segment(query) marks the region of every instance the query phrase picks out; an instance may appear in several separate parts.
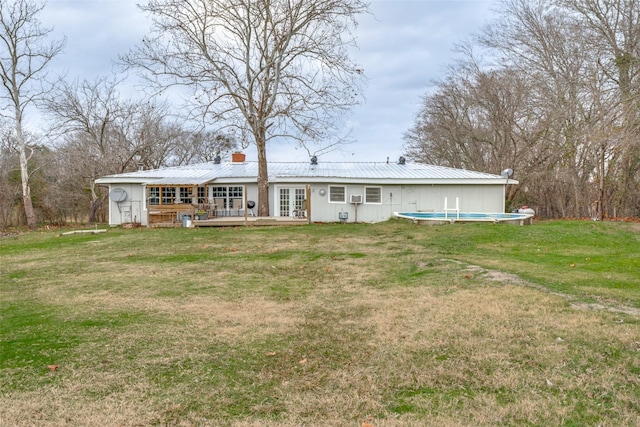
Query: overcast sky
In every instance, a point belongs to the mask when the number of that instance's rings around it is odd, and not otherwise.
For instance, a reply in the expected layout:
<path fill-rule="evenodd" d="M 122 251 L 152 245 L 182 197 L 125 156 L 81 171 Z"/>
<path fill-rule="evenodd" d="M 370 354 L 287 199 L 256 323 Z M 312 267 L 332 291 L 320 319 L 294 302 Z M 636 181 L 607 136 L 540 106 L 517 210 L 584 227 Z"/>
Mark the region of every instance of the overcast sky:
<path fill-rule="evenodd" d="M 372 0 L 371 5 L 372 16 L 361 16 L 356 32 L 358 48 L 354 53 L 355 61 L 360 64 L 369 80 L 365 92 L 365 104 L 355 108 L 349 124 L 354 142 L 337 151 L 320 156 L 320 161 L 386 161 L 388 156 L 394 162 L 403 152 L 403 135 L 412 125 L 423 95 L 427 92 L 431 82 L 444 76 L 444 69 L 454 56 L 453 46 L 479 30 L 494 17 L 491 10 L 496 0 Z M 48 0 L 41 20 L 48 27 L 54 27 L 54 36 L 67 38 L 66 48 L 53 65 L 55 72 L 66 71 L 69 78 L 89 79 L 108 74 L 113 68 L 113 61 L 140 41 L 148 29 L 149 21 L 136 7 L 137 0 Z M 268 146 L 268 158 L 272 161 L 306 161 L 309 155 L 303 150 L 295 150 L 293 144 L 276 143 Z M 248 149 L 248 160 L 256 160 L 254 150 Z"/>

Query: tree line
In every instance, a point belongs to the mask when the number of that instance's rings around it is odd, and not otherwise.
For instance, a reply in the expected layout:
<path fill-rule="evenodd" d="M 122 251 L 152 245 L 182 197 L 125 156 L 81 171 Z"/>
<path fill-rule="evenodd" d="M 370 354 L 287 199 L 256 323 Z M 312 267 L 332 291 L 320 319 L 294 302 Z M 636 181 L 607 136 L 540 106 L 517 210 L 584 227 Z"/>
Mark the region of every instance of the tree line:
<path fill-rule="evenodd" d="M 444 78 L 436 82 L 425 95 L 414 124 L 405 135 L 406 156 L 417 161 L 482 171 L 498 171 L 511 168 L 520 185 L 508 187 L 507 198 L 512 207 L 528 205 L 545 217 L 639 217 L 640 210 L 640 2 L 636 0 L 503 0 L 498 4 L 496 21 L 458 47 L 460 58 L 450 65 Z"/>
<path fill-rule="evenodd" d="M 130 171 L 213 161 L 216 156 L 232 151 L 238 144 L 231 135 L 186 126 L 176 117 L 172 116 L 168 105 L 122 98 L 118 90 L 119 83 L 113 79 L 99 78 L 94 81 L 58 82 L 40 99 L 42 111 L 46 115 L 48 126 L 45 133 L 23 132 L 22 142 L 17 138 L 14 124 L 6 119 L 0 122 L 0 228 L 30 223 L 24 201 L 30 200 L 33 219 L 39 223 L 62 224 L 69 222 L 104 222 L 106 218 L 105 202 L 108 196 L 106 189 L 97 187 L 94 181 L 101 176 Z M 29 199 L 24 197 L 20 164 L 22 155 L 26 162 L 25 171 L 29 189 Z"/>

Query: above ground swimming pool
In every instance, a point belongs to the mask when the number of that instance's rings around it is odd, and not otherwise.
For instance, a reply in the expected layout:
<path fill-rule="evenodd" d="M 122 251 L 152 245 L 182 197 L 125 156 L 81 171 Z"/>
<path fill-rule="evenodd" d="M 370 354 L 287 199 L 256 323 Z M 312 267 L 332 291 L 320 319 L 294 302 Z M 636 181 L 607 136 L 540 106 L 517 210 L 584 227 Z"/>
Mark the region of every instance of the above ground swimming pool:
<path fill-rule="evenodd" d="M 409 219 L 417 223 L 433 223 L 476 222 L 494 222 L 492 223 L 503 222 L 524 225 L 528 225 L 532 223 L 533 214 L 523 213 L 484 213 L 444 212 L 395 212 L 394 215 L 399 218 Z"/>

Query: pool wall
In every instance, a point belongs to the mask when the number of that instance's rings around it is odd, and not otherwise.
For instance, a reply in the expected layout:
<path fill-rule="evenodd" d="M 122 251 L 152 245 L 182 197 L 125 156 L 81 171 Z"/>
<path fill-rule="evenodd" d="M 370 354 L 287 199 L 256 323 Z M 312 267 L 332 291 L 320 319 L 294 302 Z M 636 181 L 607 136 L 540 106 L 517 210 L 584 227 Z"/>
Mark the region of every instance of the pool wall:
<path fill-rule="evenodd" d="M 410 220 L 416 224 L 425 225 L 438 225 L 449 224 L 457 222 L 478 222 L 501 223 L 516 225 L 531 225 L 533 222 L 533 215 L 520 213 L 482 213 L 462 212 L 458 213 L 444 212 L 395 212 L 394 216 L 400 218 Z"/>

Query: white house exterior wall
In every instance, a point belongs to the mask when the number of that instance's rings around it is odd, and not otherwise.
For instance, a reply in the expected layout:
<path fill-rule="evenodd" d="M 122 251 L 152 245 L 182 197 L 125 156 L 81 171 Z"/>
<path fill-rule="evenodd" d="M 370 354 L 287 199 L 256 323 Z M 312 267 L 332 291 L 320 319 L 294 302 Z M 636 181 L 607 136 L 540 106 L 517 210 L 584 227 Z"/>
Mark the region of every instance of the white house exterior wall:
<path fill-rule="evenodd" d="M 449 208 L 454 208 L 457 196 L 460 212 L 470 212 L 489 213 L 504 212 L 503 185 L 497 185 L 390 185 L 376 186 L 381 188 L 381 203 L 377 204 L 364 203 L 356 205 L 349 203 L 349 195 L 364 195 L 364 186 L 377 187 L 374 185 L 346 185 L 347 203 L 330 203 L 328 186 L 340 184 L 327 183 L 311 185 L 311 222 L 339 222 L 340 212 L 346 212 L 348 217 L 347 222 L 377 222 L 384 221 L 392 217 L 394 212 L 439 211 L 443 211 L 446 196 Z M 319 195 L 322 188 L 327 193 L 323 196 Z"/>
<path fill-rule="evenodd" d="M 505 185 L 518 184 L 515 180 L 507 180 L 499 175 L 420 164 L 329 163 L 316 165 L 284 162 L 269 164 L 269 216 L 279 216 L 286 212 L 280 212 L 280 188 L 309 188 L 308 204 L 311 222 L 340 222 L 341 212 L 348 215 L 347 222 L 379 222 L 391 218 L 394 212 L 443 211 L 446 197 L 449 209 L 454 209 L 458 198 L 460 212 L 496 213 L 505 211 Z M 109 224 L 114 225 L 130 222 L 137 222 L 148 226 L 148 212 L 145 202 L 146 186 L 161 185 L 180 185 L 207 186 L 209 190 L 208 198 L 212 196 L 212 186 L 244 186 L 244 200 L 257 202 L 253 213 L 258 214 L 257 162 L 220 164 L 212 163 L 132 172 L 102 177 L 95 182 L 112 188 L 121 188 L 127 192 L 128 198 L 121 202 L 109 200 Z M 342 203 L 329 202 L 329 186 L 345 187 L 346 201 Z M 380 203 L 366 203 L 365 187 L 375 187 L 380 189 Z M 356 206 L 350 202 L 350 195 L 361 195 L 363 203 Z"/>
<path fill-rule="evenodd" d="M 115 188 L 120 188 L 126 191 L 127 197 L 123 202 L 116 202 L 109 198 L 109 211 L 108 216 L 110 225 L 119 225 L 125 223 L 140 223 L 147 226 L 148 215 L 145 209 L 144 194 L 144 186 L 137 183 L 121 183 L 109 185 L 109 192 Z"/>

